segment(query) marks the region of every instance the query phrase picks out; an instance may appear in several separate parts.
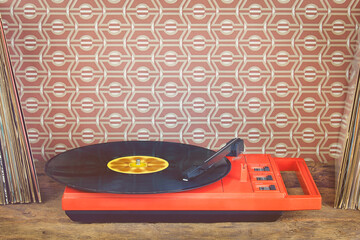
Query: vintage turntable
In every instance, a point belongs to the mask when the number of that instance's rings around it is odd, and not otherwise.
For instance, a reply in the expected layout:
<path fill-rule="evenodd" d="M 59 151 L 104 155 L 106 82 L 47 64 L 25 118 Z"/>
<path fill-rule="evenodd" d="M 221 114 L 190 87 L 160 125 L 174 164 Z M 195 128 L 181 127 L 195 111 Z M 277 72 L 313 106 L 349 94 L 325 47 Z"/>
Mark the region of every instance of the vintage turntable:
<path fill-rule="evenodd" d="M 321 208 L 321 197 L 317 188 L 303 159 L 295 158 L 274 158 L 266 154 L 242 154 L 244 142 L 240 139 L 233 139 L 217 152 L 204 148 L 192 145 L 169 142 L 145 141 L 135 141 L 113 142 L 82 147 L 62 153 L 49 160 L 46 166 L 46 173 L 54 179 L 66 185 L 62 201 L 62 206 L 68 216 L 74 221 L 89 222 L 133 222 L 137 221 L 148 222 L 208 222 L 231 221 L 273 221 L 280 217 L 283 211 L 296 210 L 313 210 Z M 296 173 L 304 194 L 298 195 L 288 195 L 281 175 L 281 171 L 292 171 Z"/>

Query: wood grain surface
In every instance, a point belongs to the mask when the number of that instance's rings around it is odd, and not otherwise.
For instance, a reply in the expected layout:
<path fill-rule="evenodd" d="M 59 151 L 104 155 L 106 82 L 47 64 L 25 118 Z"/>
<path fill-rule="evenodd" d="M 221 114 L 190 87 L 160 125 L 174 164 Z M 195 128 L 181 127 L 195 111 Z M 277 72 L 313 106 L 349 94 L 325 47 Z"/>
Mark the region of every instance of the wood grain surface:
<path fill-rule="evenodd" d="M 334 166 L 330 164 L 324 165 L 308 165 L 323 198 L 323 205 L 320 211 L 304 211 L 284 212 L 283 216 L 275 222 L 206 223 L 115 223 L 87 224 L 72 222 L 65 214 L 61 208 L 61 199 L 64 186 L 52 180 L 44 174 L 44 163 L 37 163 L 37 168 L 42 195 L 43 203 L 37 204 L 23 204 L 0 206 L 0 239 L 99 239 L 229 239 L 360 239 L 360 212 L 353 210 L 341 210 L 333 208 L 334 194 Z"/>

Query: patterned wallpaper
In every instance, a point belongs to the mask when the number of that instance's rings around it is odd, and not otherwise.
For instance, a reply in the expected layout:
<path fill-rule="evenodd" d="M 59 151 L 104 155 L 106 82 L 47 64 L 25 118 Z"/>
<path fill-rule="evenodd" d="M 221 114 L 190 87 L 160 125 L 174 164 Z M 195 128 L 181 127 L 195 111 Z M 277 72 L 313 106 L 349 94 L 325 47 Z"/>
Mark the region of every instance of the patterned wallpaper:
<path fill-rule="evenodd" d="M 131 0 L 81 0 L 77 1 L 55 0 L 0 0 L 0 12 L 2 17 L 34 158 L 38 160 L 45 160 L 65 150 L 88 144 L 122 140 L 155 140 L 172 141 L 199 145 L 216 150 L 231 138 L 238 137 L 245 139 L 246 153 L 270 153 L 280 157 L 302 157 L 308 160 L 324 162 L 331 161 L 339 149 L 337 142 L 351 69 L 351 63 L 356 46 L 360 9 L 359 1 L 351 0 L 267 0 L 263 1 L 209 0 Z"/>

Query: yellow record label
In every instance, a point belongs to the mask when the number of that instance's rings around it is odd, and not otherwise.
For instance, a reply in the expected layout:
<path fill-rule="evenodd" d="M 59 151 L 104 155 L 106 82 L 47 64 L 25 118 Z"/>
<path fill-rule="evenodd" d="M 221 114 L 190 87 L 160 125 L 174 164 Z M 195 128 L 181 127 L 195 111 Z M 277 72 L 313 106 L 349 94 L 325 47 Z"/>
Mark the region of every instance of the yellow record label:
<path fill-rule="evenodd" d="M 165 169 L 169 166 L 169 164 L 166 160 L 159 158 L 151 156 L 127 156 L 125 157 L 117 158 L 108 162 L 107 167 L 112 170 L 117 172 L 129 174 L 144 174 L 153 173 L 161 171 Z"/>

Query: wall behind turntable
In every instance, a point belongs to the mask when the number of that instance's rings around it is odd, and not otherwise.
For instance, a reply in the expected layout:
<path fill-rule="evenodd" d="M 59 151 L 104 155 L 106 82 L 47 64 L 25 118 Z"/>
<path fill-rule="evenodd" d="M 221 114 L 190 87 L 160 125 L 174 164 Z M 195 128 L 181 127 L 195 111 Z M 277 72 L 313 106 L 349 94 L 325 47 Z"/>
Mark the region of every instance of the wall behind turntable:
<path fill-rule="evenodd" d="M 217 150 L 231 138 L 238 137 L 245 139 L 246 153 L 270 153 L 276 156 L 302 157 L 308 160 L 330 162 L 339 150 L 337 143 L 348 84 L 352 77 L 351 64 L 355 50 L 360 13 L 359 2 L 354 0 L 308 1 L 274 0 L 258 1 L 213 0 L 207 1 L 156 0 L 152 1 L 95 0 L 91 1 L 41 0 L 14 1 L 0 0 L 0 12 L 4 20 L 4 27 L 18 86 L 31 145 L 35 159 L 46 160 L 62 151 L 84 145 L 110 141 L 133 140 L 157 140 L 189 143 Z"/>

